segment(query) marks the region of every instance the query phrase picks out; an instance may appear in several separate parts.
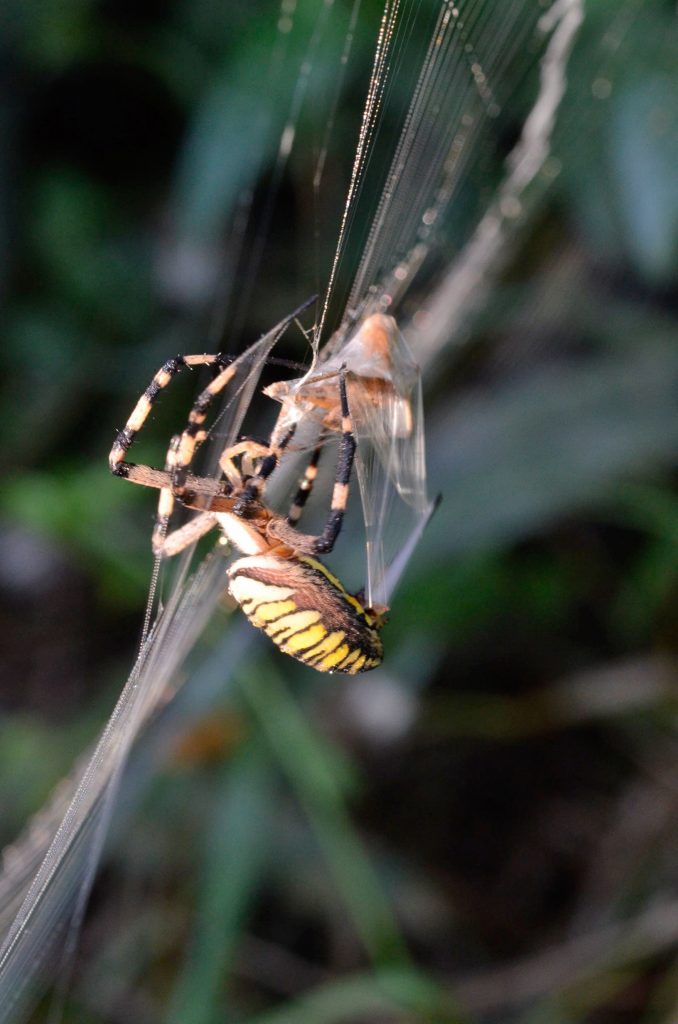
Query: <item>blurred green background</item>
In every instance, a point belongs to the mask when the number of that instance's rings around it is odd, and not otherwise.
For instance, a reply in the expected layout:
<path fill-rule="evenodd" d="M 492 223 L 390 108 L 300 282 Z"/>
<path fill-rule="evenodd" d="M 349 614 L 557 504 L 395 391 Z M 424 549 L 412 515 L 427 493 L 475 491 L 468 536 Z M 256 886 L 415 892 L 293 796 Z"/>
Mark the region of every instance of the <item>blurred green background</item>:
<path fill-rule="evenodd" d="M 676 28 L 673 4 L 591 1 L 572 56 L 550 174 L 499 275 L 426 382 L 430 487 L 445 497 L 396 598 L 385 636 L 385 669 L 354 681 L 318 676 L 252 639 L 246 623 L 229 623 L 242 653 L 230 686 L 219 691 L 214 661 L 202 697 L 183 691 L 170 728 L 133 764 L 109 852 L 94 891 L 63 1013 L 65 1021 L 284 1022 L 670 1023 L 678 1018 L 678 751 L 675 652 L 678 617 L 678 504 L 675 491 L 678 377 L 678 167 Z M 106 453 L 139 392 L 168 354 L 218 348 L 236 352 L 323 285 L 343 203 L 380 6 L 365 4 L 319 197 L 311 182 L 349 12 L 342 4 L 317 57 L 314 101 L 301 115 L 294 152 L 278 182 L 272 158 L 318 7 L 301 3 L 293 34 L 276 35 L 277 6 L 265 1 L 238 4 L 69 0 L 63 4 L 7 3 L 2 14 L 0 128 L 0 285 L 4 301 L 0 422 L 3 480 L 0 497 L 1 842 L 9 843 L 105 722 L 135 656 L 149 576 L 154 498 L 107 475 Z M 493 190 L 535 94 L 537 64 L 527 51 L 519 55 L 495 145 L 473 166 L 438 259 L 440 271 L 453 258 Z M 195 385 L 188 379 L 162 398 L 138 452 L 158 465 Z M 248 198 L 267 237 L 258 267 L 256 234 L 237 248 Z M 270 65 L 279 58 L 280 93 L 265 90 Z M 356 551 L 359 523 L 354 510 L 344 543 Z M 255 431 L 265 437 L 271 419 L 262 402 Z M 490 24 L 502 5 L 489 0 L 481 9 Z M 222 322 L 245 291 L 245 312 Z M 209 639 L 218 644 L 226 618 L 213 622 Z M 283 354 L 304 357 L 297 337 Z"/>

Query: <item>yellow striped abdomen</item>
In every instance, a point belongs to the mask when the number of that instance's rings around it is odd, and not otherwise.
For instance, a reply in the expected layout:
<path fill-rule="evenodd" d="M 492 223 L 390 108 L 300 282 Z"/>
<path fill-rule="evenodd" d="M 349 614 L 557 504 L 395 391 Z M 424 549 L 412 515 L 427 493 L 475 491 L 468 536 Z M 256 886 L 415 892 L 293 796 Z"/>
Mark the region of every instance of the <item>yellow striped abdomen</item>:
<path fill-rule="evenodd" d="M 383 648 L 376 620 L 321 562 L 308 556 L 284 558 L 269 554 L 241 558 L 229 568 L 229 591 L 253 625 L 263 630 L 283 652 L 322 672 L 340 672 L 352 674 L 368 671 L 381 663 Z"/>

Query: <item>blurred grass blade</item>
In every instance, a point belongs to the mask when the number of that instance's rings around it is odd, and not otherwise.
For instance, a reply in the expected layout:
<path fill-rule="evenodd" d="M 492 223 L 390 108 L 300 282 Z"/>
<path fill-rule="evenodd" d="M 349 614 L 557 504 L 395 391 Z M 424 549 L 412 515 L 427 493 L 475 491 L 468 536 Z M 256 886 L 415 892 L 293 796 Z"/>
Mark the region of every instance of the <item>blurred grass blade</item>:
<path fill-rule="evenodd" d="M 211 822 L 206 840 L 198 908 L 184 966 L 174 992 L 168 1017 L 169 1024 L 209 1024 L 223 1020 L 223 1008 L 218 1012 L 220 993 L 242 931 L 243 919 L 258 887 L 273 836 L 269 825 L 273 812 L 273 778 L 268 757 L 257 742 L 250 740 L 234 759 L 226 762 L 216 778 Z"/>
<path fill-rule="evenodd" d="M 372 1015 L 383 1021 L 428 1021 L 432 1024 L 458 1024 L 463 1019 L 449 1000 L 442 996 L 439 989 L 416 972 L 400 968 L 357 975 L 322 987 L 301 998 L 291 1001 L 282 1009 L 250 1018 L 247 1024 L 347 1024 L 370 1019 Z"/>
<path fill-rule="evenodd" d="M 268 667 L 243 681 L 242 689 L 284 772 L 290 781 L 305 812 L 366 950 L 375 963 L 407 963 L 408 958 L 403 939 L 380 883 L 357 833 L 351 824 L 334 768 L 320 740 L 315 737 L 303 715 L 277 675 Z"/>

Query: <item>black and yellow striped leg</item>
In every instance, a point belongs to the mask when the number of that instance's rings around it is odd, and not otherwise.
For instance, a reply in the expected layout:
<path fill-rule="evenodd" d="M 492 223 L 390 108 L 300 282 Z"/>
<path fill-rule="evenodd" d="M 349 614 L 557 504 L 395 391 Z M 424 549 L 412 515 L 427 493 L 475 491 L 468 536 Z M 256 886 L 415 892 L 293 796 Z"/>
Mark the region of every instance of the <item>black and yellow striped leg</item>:
<path fill-rule="evenodd" d="M 124 477 L 128 475 L 130 464 L 125 462 L 125 456 L 132 444 L 136 435 L 142 428 L 150 413 L 153 404 L 160 393 L 186 364 L 183 356 L 179 355 L 165 362 L 154 376 L 151 382 L 140 397 L 137 402 L 123 429 L 117 434 L 109 455 L 109 466 L 112 474 Z"/>
<path fill-rule="evenodd" d="M 152 534 L 151 543 L 153 553 L 157 555 L 162 553 L 171 516 L 174 509 L 174 496 L 172 486 L 160 488 L 156 517 Z M 173 474 L 177 449 L 180 439 L 179 435 L 175 435 L 171 440 L 168 450 L 165 465 L 165 470 L 170 480 L 173 480 Z"/>
<path fill-rule="evenodd" d="M 135 482 L 146 483 L 146 479 L 153 471 L 146 467 L 126 462 L 125 457 L 135 438 L 144 425 L 159 394 L 184 367 L 207 365 L 223 366 L 226 357 L 219 355 L 202 354 L 198 355 L 177 356 L 167 361 L 154 376 L 151 382 L 137 402 L 124 428 L 118 434 L 109 455 L 109 467 L 114 474 Z M 152 536 L 152 548 L 155 554 L 163 553 L 167 529 L 174 506 L 175 479 L 180 459 L 184 454 L 181 449 L 184 434 L 173 437 L 168 450 L 164 472 L 169 475 L 172 482 L 170 487 L 161 485 L 156 520 Z M 202 439 L 195 430 L 192 442 L 191 457 L 196 444 Z M 230 369 L 226 368 L 214 380 L 219 381 Z M 183 482 L 185 485 L 186 475 L 185 469 Z"/>
<path fill-rule="evenodd" d="M 342 436 L 332 497 L 331 508 L 323 532 L 316 539 L 313 545 L 313 553 L 319 554 L 331 552 L 341 529 L 348 499 L 349 485 L 356 448 L 347 396 L 345 367 L 341 366 L 339 382 Z"/>
<path fill-rule="evenodd" d="M 137 402 L 125 426 L 117 435 L 109 455 L 109 466 L 113 474 L 127 478 L 132 464 L 125 462 L 125 456 L 145 423 L 159 394 L 184 367 L 203 365 L 218 365 L 223 363 L 223 357 L 219 355 L 202 354 L 198 355 L 177 356 L 167 360 L 154 376 L 151 382 Z"/>
<path fill-rule="evenodd" d="M 317 475 L 317 468 L 323 448 L 324 435 L 321 435 L 308 464 L 301 482 L 287 516 L 287 523 L 291 526 L 295 526 L 299 521 L 312 491 Z"/>
<path fill-rule="evenodd" d="M 186 478 L 197 447 L 208 436 L 204 428 L 208 410 L 213 401 L 224 389 L 234 377 L 236 369 L 232 364 L 224 368 L 197 397 L 190 411 L 187 425 L 179 438 L 177 446 L 173 470 L 174 492 L 175 496 L 181 496 L 186 488 Z"/>

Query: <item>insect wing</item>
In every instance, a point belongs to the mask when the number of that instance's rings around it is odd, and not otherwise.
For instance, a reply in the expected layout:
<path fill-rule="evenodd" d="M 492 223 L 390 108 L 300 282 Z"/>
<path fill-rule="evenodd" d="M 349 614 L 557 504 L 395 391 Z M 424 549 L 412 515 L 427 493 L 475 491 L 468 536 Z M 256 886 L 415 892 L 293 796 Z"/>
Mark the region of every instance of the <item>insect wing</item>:
<path fill-rule="evenodd" d="M 366 533 L 367 574 L 365 598 L 368 606 L 389 605 L 392 594 L 432 510 L 432 504 L 427 495 L 422 389 L 419 369 L 394 321 L 391 320 L 389 335 L 390 374 L 377 393 L 373 387 L 360 387 L 360 374 L 354 387 L 349 387 L 349 402 L 358 444 L 356 462 Z M 349 372 L 353 372 L 350 341 L 337 358 L 342 358 Z M 367 368 L 367 358 L 363 366 L 357 361 L 356 370 Z"/>

